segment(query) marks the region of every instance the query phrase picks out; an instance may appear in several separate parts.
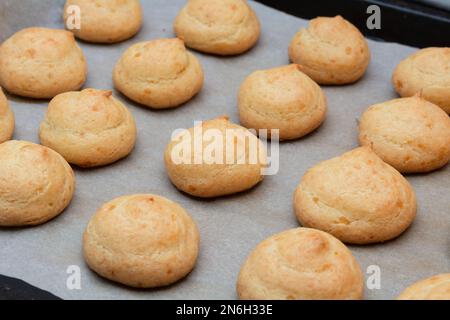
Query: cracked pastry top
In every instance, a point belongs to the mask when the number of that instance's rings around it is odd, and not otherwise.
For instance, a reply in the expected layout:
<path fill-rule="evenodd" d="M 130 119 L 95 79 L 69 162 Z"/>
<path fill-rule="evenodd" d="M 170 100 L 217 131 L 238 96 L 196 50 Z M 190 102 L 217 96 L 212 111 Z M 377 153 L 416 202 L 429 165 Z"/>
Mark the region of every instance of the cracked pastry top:
<path fill-rule="evenodd" d="M 186 50 L 183 41 L 173 37 L 173 39 L 159 39 L 135 44 L 125 51 L 125 52 L 116 64 L 113 75 L 114 84 L 117 89 L 133 101 L 149 107 L 157 109 L 176 107 L 188 101 L 202 89 L 204 77 L 203 71 L 198 59 L 191 53 Z"/>
<path fill-rule="evenodd" d="M 87 74 L 87 65 L 82 50 L 77 44 L 72 33 L 64 30 L 41 28 L 26 28 L 16 33 L 0 45 L 0 85 L 11 94 L 32 98 L 45 99 L 52 98 L 61 93 L 80 89 L 86 80 Z"/>
<path fill-rule="evenodd" d="M 70 163 L 83 167 L 91 167 L 109 164 L 127 156 L 133 150 L 136 139 L 136 128 L 135 121 L 130 111 L 118 100 L 112 96 L 112 92 L 108 90 L 85 89 L 79 92 L 69 92 L 56 96 L 49 104 L 45 117 L 40 126 L 39 136 L 42 144 L 51 148 L 59 153 Z"/>
<path fill-rule="evenodd" d="M 319 17 L 311 20 L 309 24 L 308 28 L 302 28 L 293 38 L 289 47 L 289 57 L 292 62 L 298 64 L 303 72 L 309 76 L 315 81 L 320 84 L 331 85 L 338 85 L 352 83 L 360 79 L 364 74 L 370 62 L 370 52 L 367 42 L 359 30 L 349 22 L 340 16 L 334 17 Z"/>
<path fill-rule="evenodd" d="M 346 243 L 363 244 L 382 242 L 395 238 L 405 231 L 414 220 L 416 213 L 416 200 L 415 193 L 408 181 L 395 169 L 381 160 L 369 147 L 360 147 L 335 158 L 321 162 L 307 171 L 294 193 L 294 208 L 297 217 L 302 226 L 319 229 L 329 233 Z"/>
<path fill-rule="evenodd" d="M 246 0 L 189 0 L 187 4 L 178 15 L 174 24 L 174 29 L 176 36 L 184 41 L 187 46 L 196 50 L 208 53 L 220 55 L 235 55 L 240 54 L 248 50 L 254 46 L 258 40 L 260 35 L 260 26 L 259 21 L 255 13 Z"/>

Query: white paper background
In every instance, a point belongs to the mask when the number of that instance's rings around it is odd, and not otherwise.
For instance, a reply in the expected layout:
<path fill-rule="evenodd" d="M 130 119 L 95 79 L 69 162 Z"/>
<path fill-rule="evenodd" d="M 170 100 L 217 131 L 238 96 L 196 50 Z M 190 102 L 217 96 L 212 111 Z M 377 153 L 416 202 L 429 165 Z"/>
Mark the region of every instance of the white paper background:
<path fill-rule="evenodd" d="M 292 194 L 300 179 L 307 169 L 318 162 L 341 154 L 357 146 L 357 119 L 369 105 L 397 97 L 390 84 L 391 73 L 399 61 L 416 50 L 407 46 L 369 41 L 373 58 L 366 76 L 353 86 L 324 87 L 329 103 L 329 112 L 326 122 L 319 130 L 303 139 L 281 144 L 280 174 L 266 178 L 264 182 L 247 193 L 211 200 L 194 199 L 179 192 L 169 183 L 163 164 L 163 151 L 174 129 L 192 127 L 195 120 L 210 119 L 227 113 L 233 121 L 238 122 L 236 99 L 239 86 L 245 77 L 254 70 L 270 68 L 288 63 L 287 47 L 294 33 L 308 22 L 251 2 L 262 23 L 262 36 L 258 45 L 250 52 L 241 56 L 224 58 L 195 53 L 203 65 L 206 75 L 205 87 L 197 97 L 182 107 L 168 111 L 153 111 L 136 105 L 116 92 L 115 96 L 125 101 L 137 120 L 138 140 L 136 148 L 130 157 L 111 166 L 89 170 L 76 169 L 77 189 L 70 207 L 58 218 L 40 227 L 25 229 L 0 229 L 0 273 L 20 278 L 66 299 L 236 299 L 235 284 L 240 266 L 255 245 L 272 234 L 298 226 L 292 207 Z M 117 196 L 134 193 L 153 193 L 165 196 L 181 204 L 197 221 L 201 234 L 201 252 L 196 269 L 184 280 L 167 288 L 152 290 L 132 290 L 102 279 L 89 270 L 84 263 L 81 250 L 81 237 L 87 223 L 98 207 Z M 450 167 L 443 169 L 427 175 L 411 175 L 407 177 L 416 190 L 419 208 L 417 218 L 409 230 L 396 240 L 383 244 L 367 246 L 349 246 L 365 271 L 368 265 L 378 265 L 381 269 L 381 290 L 365 290 L 367 299 L 393 299 L 408 285 L 424 277 L 450 271 Z M 117 45 L 97 45 L 81 43 L 89 65 L 89 77 L 85 87 L 112 89 L 112 71 L 115 63 L 125 49 L 135 42 L 164 37 L 173 37 L 172 24 L 177 13 L 184 4 L 184 0 L 142 0 L 145 11 L 144 28 L 135 38 Z M 63 26 L 61 16 L 64 1 L 12 0 L 0 0 L 0 41 L 26 26 L 43 26 L 59 28 Z M 8 96 L 16 117 L 16 129 L 14 138 L 38 142 L 38 128 L 48 102 L 30 100 Z M 66 270 L 69 265 L 79 265 L 82 270 L 82 290 L 69 291 L 66 287 Z"/>

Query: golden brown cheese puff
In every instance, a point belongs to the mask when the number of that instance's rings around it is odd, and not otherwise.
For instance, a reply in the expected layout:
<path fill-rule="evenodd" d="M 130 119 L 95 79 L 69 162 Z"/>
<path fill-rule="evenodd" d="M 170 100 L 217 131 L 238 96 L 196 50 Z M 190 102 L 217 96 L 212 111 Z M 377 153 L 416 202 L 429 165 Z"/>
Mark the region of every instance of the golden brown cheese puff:
<path fill-rule="evenodd" d="M 428 172 L 445 166 L 450 161 L 450 118 L 441 108 L 419 97 L 415 96 L 410 98 L 401 98 L 377 104 L 369 107 L 361 117 L 359 125 L 360 129 L 359 138 L 361 145 L 371 147 L 378 156 L 402 173 Z"/>
<path fill-rule="evenodd" d="M 87 74 L 87 65 L 82 50 L 77 44 L 72 33 L 64 30 L 41 28 L 28 28 L 18 32 L 4 42 L 0 47 L 0 85 L 10 93 L 25 97 L 45 99 L 53 97 L 64 92 L 78 90 L 85 82 Z"/>
<path fill-rule="evenodd" d="M 14 115 L 10 107 L 8 102 L 0 86 L 0 143 L 8 140 L 12 138 L 14 130 L 15 122 Z"/>
<path fill-rule="evenodd" d="M 118 100 L 113 97 L 111 91 L 91 89 L 86 89 L 80 92 L 70 92 L 58 95 L 50 102 L 44 119 L 40 126 L 39 136 L 42 144 L 51 148 L 59 153 L 70 163 L 83 167 L 90 167 L 106 165 L 125 157 L 133 150 L 136 140 L 136 127 L 134 119 L 130 111 Z"/>
<path fill-rule="evenodd" d="M 341 242 L 330 234 L 315 229 L 301 228 L 296 228 L 273 235 L 259 244 L 251 253 L 242 267 L 237 281 L 237 292 L 240 299 L 249 300 L 354 300 L 362 298 L 364 289 L 364 280 L 362 272 L 356 260 L 348 248 Z"/>
<path fill-rule="evenodd" d="M 75 180 L 73 172 L 69 164 L 56 152 L 46 147 L 29 142 L 12 140 L 0 144 L 0 227 L 15 227 L 35 225 L 44 223 L 60 214 L 69 204 L 73 196 L 75 185 Z"/>
<path fill-rule="evenodd" d="M 172 183 L 180 190 L 194 196 L 205 198 L 215 197 L 237 193 L 251 188 L 263 180 L 263 169 L 266 164 L 266 149 L 258 138 L 245 128 L 230 122 L 226 116 L 212 120 L 206 121 L 175 136 L 167 146 L 164 157 L 167 172 Z M 202 131 L 202 136 L 196 133 Z"/>
<path fill-rule="evenodd" d="M 246 0 L 189 0 L 187 4 L 181 11 L 177 17 L 174 25 L 174 29 L 177 37 L 183 40 L 188 47 L 204 52 L 220 55 L 233 55 L 240 54 L 248 50 L 254 46 L 258 40 L 260 35 L 260 25 L 257 17 L 253 10 L 248 4 Z"/>
<path fill-rule="evenodd" d="M 445 48 L 425 48 L 409 56 L 398 65 L 393 75 L 392 80 L 396 91 L 403 97 L 409 97 L 419 93 L 421 97 L 439 106 L 450 115 L 450 48 Z"/>
<path fill-rule="evenodd" d="M 80 28 L 71 30 L 76 37 L 89 42 L 100 43 L 116 43 L 133 37 L 141 28 L 143 16 L 141 5 L 139 0 L 67 0 L 64 10 L 64 21 L 72 18 L 68 9 L 72 6 L 77 6 L 80 10 Z"/>
<path fill-rule="evenodd" d="M 113 79 L 116 88 L 130 99 L 151 108 L 159 109 L 176 107 L 188 101 L 202 89 L 204 77 L 202 68 L 197 58 L 192 54 L 186 50 L 183 41 L 176 39 L 158 39 L 150 41 L 138 43 L 129 48 L 118 61 L 114 70 Z"/>
<path fill-rule="evenodd" d="M 450 300 L 450 273 L 446 274 L 436 275 L 426 279 L 417 282 L 410 286 L 401 293 L 397 299 L 400 300 Z"/>
<path fill-rule="evenodd" d="M 312 80 L 299 69 L 298 65 L 290 65 L 266 70 L 256 71 L 246 78 L 240 89 L 238 103 L 241 123 L 247 128 L 260 129 L 279 129 L 279 140 L 287 140 L 299 138 L 311 132 L 321 125 L 325 118 L 327 110 L 327 101 L 322 89 Z"/>
<path fill-rule="evenodd" d="M 149 194 L 137 194 L 117 198 L 103 205 L 91 219 L 84 234 L 83 243 L 84 257 L 90 268 L 103 277 L 122 284 L 138 288 L 152 288 L 170 285 L 186 276 L 195 266 L 199 250 L 199 231 L 193 219 L 180 205 L 163 197 Z"/>
<path fill-rule="evenodd" d="M 300 65 L 301 70 L 319 84 L 332 85 L 338 85 L 352 83 L 360 79 L 364 74 L 370 62 L 370 52 L 367 42 L 359 30 L 349 22 L 340 16 L 334 17 L 319 17 L 311 20 L 308 28 L 302 29 L 294 36 L 289 47 L 289 56 L 292 62 Z"/>
<path fill-rule="evenodd" d="M 356 244 L 366 244 L 386 241 L 395 238 L 405 231 L 414 220 L 416 213 L 416 199 L 414 191 L 406 179 L 396 170 L 384 162 L 368 147 L 360 147 L 335 158 L 319 163 L 307 171 L 296 190 L 294 196 L 294 206 L 297 217 L 302 226 L 314 228 L 328 232 L 344 242 Z"/>

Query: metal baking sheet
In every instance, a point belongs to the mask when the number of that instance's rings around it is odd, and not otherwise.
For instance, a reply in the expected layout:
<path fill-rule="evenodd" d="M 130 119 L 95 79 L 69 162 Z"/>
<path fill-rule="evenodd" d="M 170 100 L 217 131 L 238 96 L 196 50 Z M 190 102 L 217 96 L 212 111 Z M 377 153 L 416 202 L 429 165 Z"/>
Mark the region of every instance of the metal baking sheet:
<path fill-rule="evenodd" d="M 250 251 L 262 240 L 275 233 L 299 226 L 294 216 L 292 202 L 293 191 L 306 170 L 320 161 L 339 155 L 357 146 L 357 119 L 369 105 L 397 97 L 390 84 L 391 73 L 398 62 L 417 49 L 391 43 L 369 42 L 373 58 L 366 76 L 354 85 L 324 88 L 329 104 L 327 121 L 314 133 L 300 140 L 282 143 L 280 147 L 280 169 L 278 175 L 270 176 L 250 192 L 211 200 L 202 200 L 189 197 L 177 191 L 168 180 L 163 163 L 163 151 L 174 129 L 192 127 L 195 120 L 206 120 L 228 113 L 232 121 L 238 122 L 237 106 L 237 92 L 242 81 L 252 71 L 288 64 L 287 47 L 294 33 L 308 22 L 251 1 L 262 23 L 262 36 L 258 45 L 248 53 L 237 57 L 219 57 L 195 53 L 203 65 L 206 76 L 205 86 L 199 95 L 182 107 L 167 111 L 153 111 L 137 105 L 116 92 L 114 94 L 128 105 L 136 119 L 138 127 L 138 140 L 135 151 L 126 159 L 110 166 L 87 170 L 75 169 L 77 184 L 75 196 L 70 206 L 61 216 L 42 226 L 23 229 L 0 229 L 0 274 L 17 277 L 66 299 L 236 299 L 235 282 L 241 265 Z M 151 290 L 132 290 L 102 279 L 88 269 L 84 262 L 81 249 L 82 234 L 90 218 L 102 204 L 118 196 L 132 193 L 153 193 L 165 196 L 181 204 L 197 221 L 201 234 L 201 251 L 196 268 L 187 278 L 170 287 Z M 426 175 L 411 175 L 407 177 L 416 191 L 418 200 L 418 215 L 411 228 L 398 238 L 387 243 L 367 246 L 350 246 L 365 273 L 369 266 L 379 266 L 381 273 L 380 289 L 366 289 L 365 299 L 393 299 L 408 285 L 424 277 L 450 271 L 450 165 L 441 170 Z M 175 17 L 184 4 L 185 0 L 142 0 L 145 16 L 143 29 L 134 39 L 115 45 L 100 45 L 80 43 L 89 63 L 89 76 L 85 87 L 112 89 L 112 70 L 120 55 L 134 42 L 164 37 L 173 37 L 172 24 Z M 30 26 L 63 27 L 62 14 L 63 0 L 0 0 L 0 37 L 2 41 L 18 30 Z M 38 142 L 38 126 L 44 115 L 48 101 L 29 100 L 9 95 L 8 98 L 16 116 L 16 129 L 14 138 Z M 81 273 L 81 289 L 70 289 L 67 285 L 69 266 L 79 266 Z"/>

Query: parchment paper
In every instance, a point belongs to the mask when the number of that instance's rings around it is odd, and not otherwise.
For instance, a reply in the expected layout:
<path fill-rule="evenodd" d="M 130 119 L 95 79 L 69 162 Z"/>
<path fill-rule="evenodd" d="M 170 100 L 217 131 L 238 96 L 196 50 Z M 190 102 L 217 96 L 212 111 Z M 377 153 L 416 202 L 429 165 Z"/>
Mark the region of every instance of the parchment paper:
<path fill-rule="evenodd" d="M 196 120 L 204 120 L 227 114 L 238 123 L 237 102 L 238 88 L 243 79 L 254 70 L 288 64 L 287 47 L 294 33 L 308 22 L 251 1 L 262 23 L 262 37 L 257 47 L 242 56 L 223 58 L 195 53 L 203 65 L 206 76 L 205 86 L 200 94 L 184 106 L 170 111 L 153 111 L 136 105 L 117 92 L 113 93 L 126 103 L 136 118 L 138 129 L 138 141 L 135 150 L 127 159 L 106 167 L 89 170 L 75 169 L 77 184 L 75 196 L 70 206 L 61 216 L 42 226 L 23 229 L 0 229 L 0 273 L 22 279 L 66 299 L 236 299 L 235 283 L 241 265 L 249 253 L 259 242 L 275 233 L 299 226 L 294 216 L 292 202 L 293 191 L 306 170 L 320 161 L 339 155 L 357 146 L 357 119 L 369 105 L 397 97 L 390 84 L 391 73 L 398 62 L 417 49 L 395 44 L 369 41 L 373 58 L 366 76 L 354 85 L 324 88 L 329 104 L 329 113 L 326 121 L 318 131 L 300 140 L 283 143 L 280 147 L 280 172 L 275 176 L 266 177 L 263 183 L 247 193 L 211 200 L 194 199 L 177 191 L 168 180 L 163 163 L 163 152 L 174 128 L 191 128 Z M 187 278 L 171 287 L 153 290 L 132 290 L 102 279 L 88 269 L 83 260 L 81 248 L 82 234 L 90 218 L 102 204 L 118 196 L 135 193 L 153 193 L 165 196 L 181 204 L 194 218 L 200 227 L 201 237 L 201 251 L 196 268 Z M 369 299 L 393 299 L 408 285 L 422 278 L 439 273 L 450 272 L 450 165 L 443 169 L 426 175 L 411 175 L 407 177 L 417 192 L 418 206 L 417 218 L 409 230 L 395 240 L 383 244 L 367 246 L 350 246 L 365 273 L 367 266 L 376 265 L 381 268 L 381 290 L 366 290 L 365 297 Z M 173 37 L 172 24 L 185 0 L 143 0 L 145 16 L 143 29 L 134 39 L 115 45 L 99 45 L 80 43 L 89 63 L 89 76 L 85 87 L 112 89 L 112 68 L 124 50 L 135 42 L 164 37 Z M 0 0 L 0 40 L 4 40 L 22 28 L 31 26 L 64 27 L 61 15 L 64 1 L 24 0 Z M 12 96 L 7 96 L 16 115 L 16 129 L 14 138 L 38 142 L 38 128 L 49 101 L 35 101 Z M 66 285 L 67 267 L 74 264 L 81 268 L 81 290 L 69 290 Z"/>

